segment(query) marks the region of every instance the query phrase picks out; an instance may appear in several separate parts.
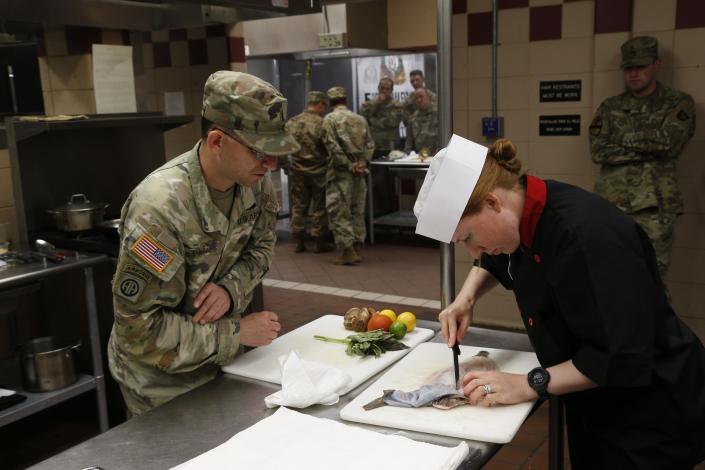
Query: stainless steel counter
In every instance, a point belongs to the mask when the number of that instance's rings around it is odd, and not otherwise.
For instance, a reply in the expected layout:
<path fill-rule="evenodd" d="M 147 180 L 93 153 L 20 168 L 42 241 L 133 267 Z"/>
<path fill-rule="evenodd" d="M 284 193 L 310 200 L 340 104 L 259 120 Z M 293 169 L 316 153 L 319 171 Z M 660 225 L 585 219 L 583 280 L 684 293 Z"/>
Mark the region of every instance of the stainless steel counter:
<path fill-rule="evenodd" d="M 273 413 L 275 409 L 266 409 L 263 398 L 280 389 L 278 385 L 225 375 L 220 375 L 213 381 L 137 418 L 131 420 L 31 468 L 38 469 L 101 467 L 106 470 L 127 469 L 168 469 L 222 444 L 238 432 L 254 424 Z M 463 343 L 468 345 L 528 351 L 533 351 L 526 335 L 478 328 L 472 328 Z M 380 373 L 342 397 L 336 406 L 315 406 L 299 411 L 315 416 L 340 421 L 339 411 L 378 378 Z M 467 440 L 471 452 L 461 468 L 466 469 L 480 469 L 501 446 L 496 444 Z M 447 446 L 456 446 L 461 440 L 448 437 L 345 422 L 350 425 L 362 427 L 383 433 L 403 435 L 416 440 Z M 432 341 L 442 342 L 437 322 L 420 321 L 419 325 L 438 332 Z"/>

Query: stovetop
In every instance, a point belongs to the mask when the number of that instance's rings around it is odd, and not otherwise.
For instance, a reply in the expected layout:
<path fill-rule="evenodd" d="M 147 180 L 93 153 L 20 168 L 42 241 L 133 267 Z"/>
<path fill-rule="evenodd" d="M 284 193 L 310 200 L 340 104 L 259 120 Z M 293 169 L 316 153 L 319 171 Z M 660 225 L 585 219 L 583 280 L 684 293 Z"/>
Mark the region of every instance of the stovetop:
<path fill-rule="evenodd" d="M 53 231 L 40 232 L 33 234 L 32 240 L 40 239 L 44 240 L 54 245 L 59 249 L 66 249 L 71 250 L 106 254 L 117 258 L 119 250 L 119 237 L 116 231 L 94 230 L 78 232 L 73 233 L 69 232 Z"/>

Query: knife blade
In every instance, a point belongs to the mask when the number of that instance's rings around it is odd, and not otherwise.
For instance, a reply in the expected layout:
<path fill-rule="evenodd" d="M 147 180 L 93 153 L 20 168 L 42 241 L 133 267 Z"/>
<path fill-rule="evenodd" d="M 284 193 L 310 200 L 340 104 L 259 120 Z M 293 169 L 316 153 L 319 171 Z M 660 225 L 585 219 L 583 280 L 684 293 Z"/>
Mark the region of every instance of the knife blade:
<path fill-rule="evenodd" d="M 460 350 L 457 342 L 452 346 L 453 358 L 454 368 L 455 386 L 458 387 L 459 377 L 459 363 L 458 358 L 460 354 Z"/>

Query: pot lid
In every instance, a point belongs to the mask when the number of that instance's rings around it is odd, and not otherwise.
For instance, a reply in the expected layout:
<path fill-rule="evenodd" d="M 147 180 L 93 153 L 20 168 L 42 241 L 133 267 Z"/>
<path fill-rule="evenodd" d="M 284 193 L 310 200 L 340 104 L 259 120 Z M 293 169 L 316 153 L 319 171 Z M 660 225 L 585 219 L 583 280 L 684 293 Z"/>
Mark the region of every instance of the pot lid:
<path fill-rule="evenodd" d="M 55 208 L 56 211 L 65 212 L 76 212 L 108 208 L 109 204 L 100 202 L 92 202 L 83 194 L 73 194 L 68 203 Z"/>

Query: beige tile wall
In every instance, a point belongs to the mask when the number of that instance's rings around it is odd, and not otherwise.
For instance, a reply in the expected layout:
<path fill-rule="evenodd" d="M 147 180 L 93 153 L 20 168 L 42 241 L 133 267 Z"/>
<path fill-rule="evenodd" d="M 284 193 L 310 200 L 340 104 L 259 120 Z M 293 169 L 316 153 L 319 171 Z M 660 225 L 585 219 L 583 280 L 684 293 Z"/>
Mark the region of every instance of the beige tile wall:
<path fill-rule="evenodd" d="M 0 149 L 0 223 L 9 223 L 8 236 L 11 243 L 19 241 L 19 234 L 17 230 L 15 204 L 13 189 L 9 151 L 6 149 Z"/>
<path fill-rule="evenodd" d="M 525 167 L 538 176 L 565 181 L 591 191 L 599 168 L 591 162 L 589 150 L 588 127 L 595 110 L 605 98 L 621 93 L 624 89 L 620 50 L 621 44 L 634 35 L 648 34 L 657 37 L 664 66 L 659 75 L 661 81 L 691 94 L 696 102 L 697 125 L 695 135 L 679 160 L 679 181 L 686 203 L 685 214 L 678 219 L 671 271 L 666 279 L 676 312 L 705 340 L 705 221 L 705 121 L 705 46 L 705 28 L 675 30 L 675 15 L 677 0 L 634 0 L 633 32 L 593 34 L 594 1 L 565 2 L 561 0 L 530 0 L 530 6 L 562 4 L 562 39 L 530 42 L 528 38 L 528 9 L 508 9 L 499 11 L 500 45 L 498 51 L 498 111 L 505 121 L 505 135 L 516 142 Z M 490 115 L 491 47 L 486 45 L 467 47 L 467 15 L 453 15 L 453 131 L 481 143 L 490 143 L 481 134 L 481 117 Z M 512 327 L 522 327 L 512 295 L 498 287 L 479 303 L 475 316 L 475 322 Z M 582 101 L 566 103 L 540 103 L 538 89 L 540 80 L 582 80 Z M 581 135 L 576 137 L 539 137 L 538 132 L 538 115 L 579 114 L 581 118 Z M 460 246 L 455 248 L 457 290 L 461 286 L 473 262 Z M 467 13 L 491 11 L 492 0 L 467 0 Z M 408 24 L 408 28 L 418 27 L 429 18 L 419 18 Z"/>

